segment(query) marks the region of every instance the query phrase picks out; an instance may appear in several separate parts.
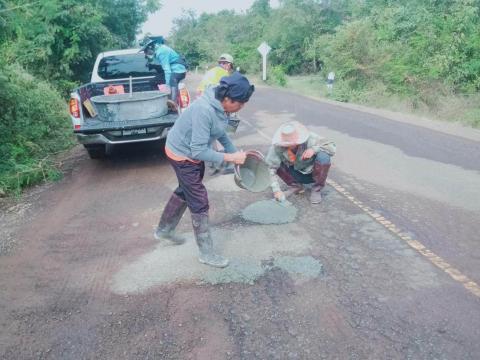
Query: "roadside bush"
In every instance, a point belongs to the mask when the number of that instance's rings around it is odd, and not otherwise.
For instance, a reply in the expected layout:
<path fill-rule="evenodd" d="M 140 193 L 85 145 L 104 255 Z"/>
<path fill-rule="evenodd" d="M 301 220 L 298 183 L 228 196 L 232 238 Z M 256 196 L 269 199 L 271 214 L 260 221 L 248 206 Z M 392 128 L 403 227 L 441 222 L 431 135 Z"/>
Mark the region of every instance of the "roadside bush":
<path fill-rule="evenodd" d="M 470 125 L 473 127 L 480 128 L 480 108 L 476 107 L 478 108 L 469 109 L 465 114 L 461 120 Z"/>
<path fill-rule="evenodd" d="M 272 66 L 270 69 L 270 73 L 271 77 L 275 83 L 275 84 L 279 85 L 283 87 L 287 85 L 287 80 L 285 72 L 282 66 Z"/>
<path fill-rule="evenodd" d="M 0 114 L 0 137 L 2 141 L 0 145 L 0 191 L 5 192 L 19 192 L 25 186 L 47 179 L 57 178 L 59 174 L 55 168 L 52 155 L 69 147 L 73 142 L 69 120 L 67 114 L 66 104 L 57 91 L 44 81 L 39 80 L 28 73 L 18 65 L 0 65 L 0 102 L 2 110 Z"/>
<path fill-rule="evenodd" d="M 362 92 L 354 89 L 348 82 L 336 80 L 333 87 L 332 91 L 327 91 L 326 95 L 327 97 L 337 101 L 349 103 L 350 102 L 354 102 L 360 97 Z"/>

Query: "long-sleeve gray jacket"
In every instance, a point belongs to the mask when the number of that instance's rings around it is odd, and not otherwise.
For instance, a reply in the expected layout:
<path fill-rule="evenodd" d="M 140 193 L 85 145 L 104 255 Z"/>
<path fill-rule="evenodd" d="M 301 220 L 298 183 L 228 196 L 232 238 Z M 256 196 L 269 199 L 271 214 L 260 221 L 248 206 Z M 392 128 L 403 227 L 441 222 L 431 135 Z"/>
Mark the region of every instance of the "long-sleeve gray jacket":
<path fill-rule="evenodd" d="M 227 153 L 235 153 L 237 150 L 228 136 L 225 131 L 225 123 L 228 121 L 221 103 L 214 97 L 214 88 L 208 88 L 201 97 L 192 103 L 179 117 L 167 135 L 166 145 L 174 154 L 187 157 L 194 160 L 199 160 L 218 163 L 223 161 L 223 154 L 212 149 L 210 145 L 216 140 L 220 142 Z"/>

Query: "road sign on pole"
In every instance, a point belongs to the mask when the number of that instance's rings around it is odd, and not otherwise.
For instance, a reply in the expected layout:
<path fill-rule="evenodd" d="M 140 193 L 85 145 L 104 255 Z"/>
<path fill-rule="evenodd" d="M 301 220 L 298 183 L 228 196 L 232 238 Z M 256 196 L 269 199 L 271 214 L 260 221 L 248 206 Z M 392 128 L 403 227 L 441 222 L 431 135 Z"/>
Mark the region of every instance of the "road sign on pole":
<path fill-rule="evenodd" d="M 271 49 L 271 48 L 266 42 L 262 42 L 257 49 L 260 53 L 262 55 L 263 65 L 263 75 L 262 77 L 263 81 L 266 81 L 266 70 L 267 56 Z"/>

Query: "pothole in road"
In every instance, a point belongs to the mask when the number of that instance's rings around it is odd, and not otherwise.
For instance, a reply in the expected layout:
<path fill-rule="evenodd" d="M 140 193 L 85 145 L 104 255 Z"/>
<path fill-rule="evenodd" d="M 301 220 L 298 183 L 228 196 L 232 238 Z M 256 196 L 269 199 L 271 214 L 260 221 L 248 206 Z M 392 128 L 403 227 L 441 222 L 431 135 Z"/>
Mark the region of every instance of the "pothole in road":
<path fill-rule="evenodd" d="M 210 284 L 235 283 L 244 283 L 253 284 L 257 278 L 263 275 L 267 271 L 277 268 L 282 269 L 297 280 L 306 280 L 317 277 L 323 273 L 323 266 L 319 261 L 310 256 L 279 256 L 259 263 L 254 259 L 232 259 L 230 266 L 223 271 L 208 272 L 203 278 L 202 282 Z"/>
<path fill-rule="evenodd" d="M 152 252 L 143 255 L 136 261 L 124 267 L 113 277 L 112 290 L 117 293 L 132 293 L 144 291 L 154 286 L 175 282 L 192 282 L 213 284 L 228 283 L 241 283 L 252 284 L 267 271 L 275 267 L 281 268 L 296 280 L 301 281 L 317 277 L 322 274 L 322 263 L 310 256 L 305 256 L 311 247 L 312 239 L 294 223 L 289 225 L 239 227 L 235 230 L 212 229 L 213 238 L 218 251 L 229 258 L 231 262 L 230 266 L 224 269 L 217 269 L 200 264 L 197 259 L 198 249 L 192 234 L 187 234 L 188 240 L 186 244 L 179 246 L 167 245 L 163 243 L 158 244 Z"/>
<path fill-rule="evenodd" d="M 248 221 L 259 224 L 286 224 L 294 221 L 297 215 L 297 210 L 290 202 L 280 203 L 272 199 L 260 200 L 249 205 L 241 212 L 241 216 Z M 204 183 L 208 190 L 223 192 L 227 192 L 246 191 L 239 188 L 235 183 L 232 175 L 227 176 L 221 175 L 209 179 Z"/>

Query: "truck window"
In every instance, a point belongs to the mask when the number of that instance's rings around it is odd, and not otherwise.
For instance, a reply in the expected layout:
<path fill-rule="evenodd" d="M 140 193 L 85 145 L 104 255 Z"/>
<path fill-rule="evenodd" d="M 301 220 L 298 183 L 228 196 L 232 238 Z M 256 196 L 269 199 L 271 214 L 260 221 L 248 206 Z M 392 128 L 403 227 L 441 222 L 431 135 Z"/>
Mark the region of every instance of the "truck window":
<path fill-rule="evenodd" d="M 137 54 L 129 54 L 109 56 L 102 58 L 98 67 L 98 75 L 102 78 L 106 80 L 126 78 L 130 76 L 135 77 L 139 77 L 154 76 L 158 74 L 158 71 L 153 67 L 148 68 L 148 63 L 143 53 Z"/>

